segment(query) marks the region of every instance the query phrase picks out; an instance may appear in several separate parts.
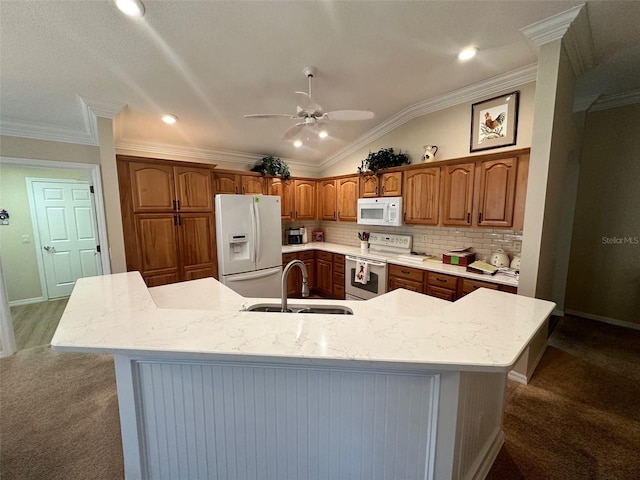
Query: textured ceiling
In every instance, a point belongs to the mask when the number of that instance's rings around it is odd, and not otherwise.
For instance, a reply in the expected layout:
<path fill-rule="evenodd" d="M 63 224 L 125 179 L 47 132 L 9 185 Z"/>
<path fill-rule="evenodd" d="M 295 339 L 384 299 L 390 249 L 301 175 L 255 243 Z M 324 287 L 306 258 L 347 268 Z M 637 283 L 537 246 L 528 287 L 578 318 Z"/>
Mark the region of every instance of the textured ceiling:
<path fill-rule="evenodd" d="M 83 1 L 65 0 L 33 1 L 0 0 L 0 118 L 4 125 L 15 123 L 72 130 L 85 128 L 78 97 L 126 106 L 117 118 L 119 142 L 156 142 L 173 146 L 258 154 L 273 154 L 303 163 L 318 164 L 407 107 L 537 62 L 536 51 L 519 29 L 579 5 L 580 1 L 253 1 L 145 1 L 146 15 L 141 19 L 124 18 L 110 0 Z M 595 67 L 579 84 L 581 94 L 614 93 L 638 87 L 640 1 L 594 1 L 588 3 Z M 329 125 L 330 137 L 298 150 L 280 137 L 295 121 L 287 119 L 244 119 L 243 115 L 253 113 L 295 113 L 295 91 L 308 89 L 302 70 L 307 64 L 318 67 L 312 96 L 325 110 L 358 109 L 375 111 L 375 119 L 357 122 L 335 122 Z M 479 56 L 464 65 L 455 59 L 459 49 L 472 43 L 479 48 Z M 165 126 L 158 117 L 167 111 L 176 114 L 180 120 L 174 127 Z M 612 76 L 614 66 L 621 74 Z"/>

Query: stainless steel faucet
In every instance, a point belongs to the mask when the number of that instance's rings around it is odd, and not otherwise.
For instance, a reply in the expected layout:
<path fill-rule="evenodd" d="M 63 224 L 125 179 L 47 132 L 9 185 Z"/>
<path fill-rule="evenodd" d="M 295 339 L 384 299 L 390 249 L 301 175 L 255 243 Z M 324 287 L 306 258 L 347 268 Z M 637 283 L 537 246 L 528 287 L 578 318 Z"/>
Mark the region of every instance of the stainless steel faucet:
<path fill-rule="evenodd" d="M 301 269 L 302 273 L 302 297 L 306 298 L 309 296 L 308 279 L 308 274 L 306 266 L 303 261 L 297 259 L 293 260 L 286 265 L 283 271 L 282 277 L 281 292 L 281 311 L 285 313 L 288 309 L 287 302 L 287 280 L 289 272 L 293 266 L 297 265 Z"/>

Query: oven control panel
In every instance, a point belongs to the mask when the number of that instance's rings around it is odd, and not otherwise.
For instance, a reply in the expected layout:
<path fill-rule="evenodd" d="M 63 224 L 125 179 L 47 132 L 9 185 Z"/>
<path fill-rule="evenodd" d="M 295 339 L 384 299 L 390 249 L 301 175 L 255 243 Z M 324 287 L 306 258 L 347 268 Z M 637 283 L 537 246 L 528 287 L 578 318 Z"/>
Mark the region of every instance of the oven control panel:
<path fill-rule="evenodd" d="M 408 235 L 402 235 L 372 232 L 369 237 L 370 250 L 384 251 L 400 253 L 410 253 L 412 248 L 412 236 Z"/>

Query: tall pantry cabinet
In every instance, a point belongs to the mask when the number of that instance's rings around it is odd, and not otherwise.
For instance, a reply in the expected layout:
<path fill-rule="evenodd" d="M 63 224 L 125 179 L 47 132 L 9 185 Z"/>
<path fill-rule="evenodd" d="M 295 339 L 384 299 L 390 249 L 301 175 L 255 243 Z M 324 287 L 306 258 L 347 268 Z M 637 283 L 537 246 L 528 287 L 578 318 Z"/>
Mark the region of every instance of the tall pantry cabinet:
<path fill-rule="evenodd" d="M 134 157 L 117 156 L 118 174 L 126 256 L 127 270 L 139 270 L 148 287 L 217 275 L 216 260 L 215 229 L 212 182 L 212 166 L 196 164 L 192 165 L 181 163 Z"/>

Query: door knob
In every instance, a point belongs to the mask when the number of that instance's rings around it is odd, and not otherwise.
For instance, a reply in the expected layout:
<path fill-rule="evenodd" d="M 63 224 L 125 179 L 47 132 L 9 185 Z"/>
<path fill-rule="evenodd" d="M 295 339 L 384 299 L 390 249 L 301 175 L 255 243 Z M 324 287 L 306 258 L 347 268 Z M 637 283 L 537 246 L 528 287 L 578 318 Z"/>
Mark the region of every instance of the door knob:
<path fill-rule="evenodd" d="M 52 252 L 55 251 L 55 247 L 53 247 L 46 245 L 48 246 L 43 246 L 43 249 L 48 252 Z"/>

